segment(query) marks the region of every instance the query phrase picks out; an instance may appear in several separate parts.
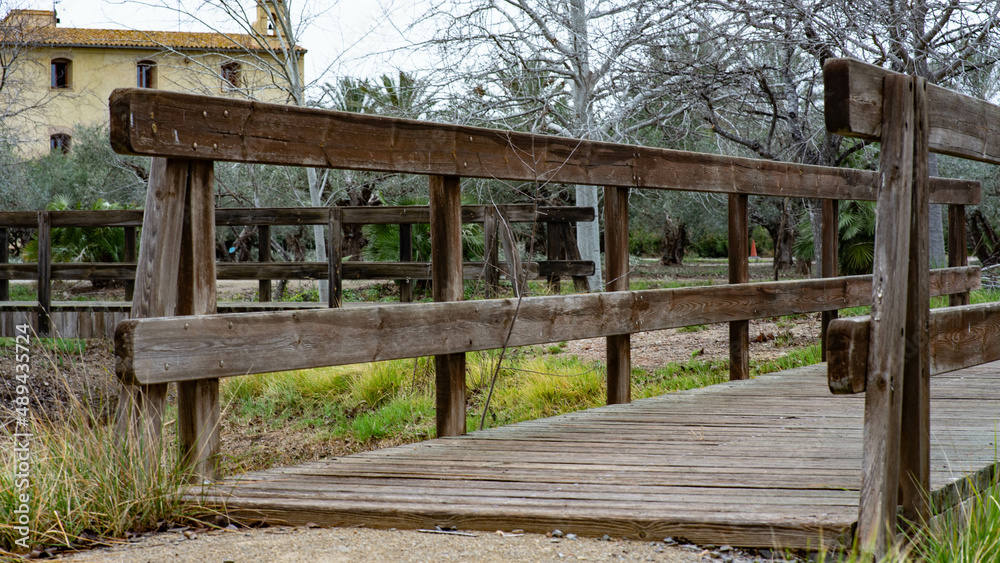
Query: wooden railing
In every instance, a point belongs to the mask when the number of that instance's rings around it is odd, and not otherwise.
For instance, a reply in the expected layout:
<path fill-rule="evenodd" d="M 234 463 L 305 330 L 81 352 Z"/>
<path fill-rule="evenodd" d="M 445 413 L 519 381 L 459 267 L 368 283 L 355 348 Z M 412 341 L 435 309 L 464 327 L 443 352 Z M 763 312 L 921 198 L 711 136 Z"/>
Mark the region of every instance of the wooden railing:
<path fill-rule="evenodd" d="M 122 429 L 158 441 L 165 384 L 178 381 L 181 450 L 201 477 L 215 478 L 218 447 L 217 378 L 252 373 L 435 354 L 438 436 L 465 432 L 465 351 L 592 337 L 608 338 L 608 403 L 630 401 L 630 333 L 714 322 L 731 323 L 731 378 L 748 378 L 748 318 L 823 311 L 829 323 L 839 308 L 883 302 L 885 280 L 906 270 L 905 264 L 872 276 L 836 277 L 837 200 L 879 200 L 880 229 L 876 244 L 880 256 L 897 249 L 898 238 L 884 229 L 910 225 L 909 216 L 899 210 L 884 220 L 885 198 L 898 174 L 913 176 L 903 162 L 881 172 L 818 167 L 335 112 L 139 90 L 119 90 L 111 99 L 112 144 L 120 152 L 155 157 L 144 228 L 156 234 L 142 238 L 133 319 L 120 324 L 116 341 L 117 370 L 126 390 L 119 419 Z M 199 219 L 209 208 L 214 160 L 396 172 L 429 175 L 434 304 L 164 319 L 155 317 L 214 313 L 214 262 L 195 241 L 213 238 L 211 221 Z M 461 177 L 600 185 L 605 187 L 605 241 L 608 293 L 461 302 Z M 701 288 L 628 291 L 628 210 L 630 189 L 694 190 L 729 194 L 730 285 Z M 747 197 L 753 195 L 823 199 L 823 278 L 816 280 L 748 284 Z M 927 291 L 919 296 L 925 309 L 930 294 L 965 294 L 979 284 L 978 268 L 969 268 L 960 252 L 960 263 L 925 276 Z M 977 182 L 925 178 L 925 201 L 950 204 L 956 218 L 981 197 Z M 950 233 L 952 249 L 964 245 L 957 228 Z M 844 102 L 829 88 L 828 108 Z M 863 495 L 862 513 L 874 502 Z"/>
<path fill-rule="evenodd" d="M 430 263 L 413 261 L 406 249 L 412 247 L 411 225 L 429 222 L 429 208 L 422 206 L 380 206 L 367 208 L 345 207 L 319 208 L 230 208 L 215 210 L 215 226 L 256 226 L 260 241 L 271 241 L 271 226 L 321 224 L 330 226 L 330 259 L 326 262 L 270 262 L 270 244 L 259 243 L 258 262 L 219 262 L 216 267 L 217 280 L 257 279 L 260 284 L 258 295 L 261 302 L 271 301 L 271 279 L 326 280 L 329 285 L 329 306 L 334 307 L 342 303 L 342 279 L 396 279 L 402 281 L 401 301 L 412 301 L 411 280 L 430 279 Z M 16 307 L 38 312 L 38 334 L 46 334 L 53 307 L 51 296 L 51 280 L 125 280 L 126 299 L 132 300 L 136 265 L 136 230 L 143 222 L 143 210 L 0 212 L 0 307 L 10 310 L 8 280 L 35 280 L 39 288 L 37 304 L 20 304 Z M 540 207 L 528 204 L 512 205 L 469 205 L 462 208 L 462 222 L 484 224 L 486 261 L 463 263 L 464 279 L 485 279 L 487 291 L 495 290 L 501 274 L 516 281 L 532 277 L 546 277 L 554 284 L 562 276 L 571 276 L 585 291 L 585 277 L 593 273 L 595 264 L 579 259 L 579 250 L 568 238 L 568 231 L 575 222 L 594 220 L 593 209 L 574 207 Z M 61 227 L 102 228 L 110 227 L 123 228 L 125 232 L 124 263 L 53 263 L 51 259 L 51 229 Z M 400 224 L 400 260 L 396 262 L 342 262 L 340 238 L 344 225 Z M 540 233 L 549 232 L 549 260 L 521 264 L 510 256 L 518 250 L 507 229 L 499 229 L 498 224 L 536 223 L 541 226 Z M 37 229 L 37 263 L 8 263 L 6 238 L 8 228 Z M 560 260 L 557 253 L 563 245 L 575 259 Z M 502 241 L 506 249 L 506 263 L 500 265 L 498 247 Z"/>

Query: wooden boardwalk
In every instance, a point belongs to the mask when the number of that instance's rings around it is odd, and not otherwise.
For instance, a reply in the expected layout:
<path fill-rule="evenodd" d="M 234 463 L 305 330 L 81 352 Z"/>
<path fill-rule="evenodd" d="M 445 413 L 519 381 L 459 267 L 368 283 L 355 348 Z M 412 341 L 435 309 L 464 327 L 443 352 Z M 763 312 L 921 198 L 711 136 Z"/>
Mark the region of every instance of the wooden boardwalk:
<path fill-rule="evenodd" d="M 223 505 L 233 517 L 303 525 L 432 528 L 437 525 L 484 531 L 522 529 L 533 533 L 558 529 L 579 534 L 652 539 L 673 536 L 704 544 L 800 548 L 833 547 L 847 541 L 857 519 L 861 468 L 863 395 L 832 395 L 827 388 L 824 364 L 719 385 L 478 432 L 250 474 L 208 490 L 209 500 Z M 995 475 L 1000 415 L 1000 362 L 933 377 L 932 382 L 932 486 L 937 506 L 952 504 L 969 489 L 966 474 L 981 482 Z"/>

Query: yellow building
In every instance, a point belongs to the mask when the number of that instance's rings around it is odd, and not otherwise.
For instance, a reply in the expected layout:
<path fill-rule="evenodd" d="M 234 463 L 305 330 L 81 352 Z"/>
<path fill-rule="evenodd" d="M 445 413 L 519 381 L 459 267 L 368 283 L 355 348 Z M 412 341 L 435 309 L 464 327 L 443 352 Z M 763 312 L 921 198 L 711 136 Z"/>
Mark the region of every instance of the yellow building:
<path fill-rule="evenodd" d="M 33 157 L 51 150 L 70 150 L 75 127 L 108 122 L 108 98 L 114 89 L 125 87 L 155 88 L 217 96 L 228 96 L 288 104 L 293 88 L 300 88 L 305 50 L 295 47 L 295 65 L 282 65 L 282 43 L 275 30 L 276 15 L 258 5 L 257 16 L 249 34 L 238 34 L 62 28 L 54 11 L 30 10 L 12 10 L 0 24 L 0 42 L 7 51 L 17 51 L 21 59 L 14 69 L 17 73 L 17 92 L 6 92 L 6 102 L 19 107 L 5 122 L 7 135 L 14 135 L 23 157 Z"/>

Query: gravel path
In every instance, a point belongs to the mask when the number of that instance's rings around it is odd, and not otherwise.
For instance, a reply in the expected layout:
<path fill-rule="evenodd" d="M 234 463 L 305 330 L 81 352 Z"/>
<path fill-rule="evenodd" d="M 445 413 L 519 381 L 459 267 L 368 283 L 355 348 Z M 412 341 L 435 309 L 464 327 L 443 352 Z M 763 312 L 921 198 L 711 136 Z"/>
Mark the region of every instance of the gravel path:
<path fill-rule="evenodd" d="M 223 530 L 208 532 L 169 532 L 150 535 L 127 545 L 100 549 L 72 555 L 59 560 L 79 562 L 172 562 L 241 563 L 262 562 L 488 562 L 647 561 L 670 563 L 750 563 L 770 560 L 744 553 L 726 546 L 704 548 L 685 544 L 582 538 L 576 539 L 570 534 L 560 538 L 531 534 L 473 532 L 457 534 L 422 533 L 417 531 L 340 528 L 318 529 L 275 527 L 259 529 Z"/>

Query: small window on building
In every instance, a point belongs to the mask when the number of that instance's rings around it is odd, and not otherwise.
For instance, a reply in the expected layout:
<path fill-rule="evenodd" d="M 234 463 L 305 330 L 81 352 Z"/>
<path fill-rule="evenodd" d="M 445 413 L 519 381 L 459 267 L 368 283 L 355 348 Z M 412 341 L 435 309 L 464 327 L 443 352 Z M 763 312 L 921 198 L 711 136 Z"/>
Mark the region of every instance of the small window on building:
<path fill-rule="evenodd" d="M 51 62 L 51 88 L 56 89 L 65 89 L 71 87 L 71 61 L 64 59 L 53 59 Z"/>
<path fill-rule="evenodd" d="M 55 134 L 50 136 L 50 152 L 60 152 L 64 154 L 68 153 L 70 149 L 71 139 L 70 135 L 63 133 Z"/>
<path fill-rule="evenodd" d="M 152 61 L 141 61 L 137 63 L 136 70 L 136 86 L 140 88 L 156 88 L 156 63 Z"/>
<path fill-rule="evenodd" d="M 237 62 L 229 62 L 221 65 L 221 71 L 223 82 L 222 86 L 224 90 L 233 90 L 241 88 L 241 65 Z"/>

